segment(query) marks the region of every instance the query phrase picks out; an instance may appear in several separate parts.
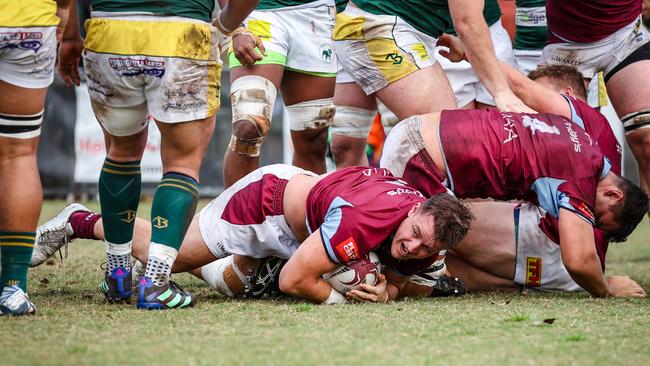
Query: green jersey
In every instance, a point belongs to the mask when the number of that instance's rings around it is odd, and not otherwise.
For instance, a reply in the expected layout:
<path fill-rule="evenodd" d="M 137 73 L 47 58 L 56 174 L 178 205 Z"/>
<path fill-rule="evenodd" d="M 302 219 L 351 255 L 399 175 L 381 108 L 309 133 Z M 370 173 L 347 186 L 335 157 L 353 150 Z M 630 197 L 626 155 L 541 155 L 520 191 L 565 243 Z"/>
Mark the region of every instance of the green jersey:
<path fill-rule="evenodd" d="M 378 15 L 390 15 L 397 16 L 416 29 L 428 35 L 436 38 L 448 28 L 450 23 L 448 19 L 439 14 L 449 7 L 447 7 L 446 1 L 426 0 L 401 0 L 397 1 L 377 0 L 353 0 L 352 2 L 361 9 L 367 12 Z"/>
<path fill-rule="evenodd" d="M 280 8 L 297 6 L 307 4 L 317 0 L 260 0 L 258 6 L 254 9 L 259 10 L 265 10 L 276 9 Z"/>
<path fill-rule="evenodd" d="M 545 8 L 546 0 L 516 0 L 516 4 L 515 21 L 516 31 L 514 43 L 514 49 L 525 50 L 541 50 L 544 46 L 547 40 L 547 31 L 546 10 Z"/>
<path fill-rule="evenodd" d="M 485 0 L 483 14 L 485 20 L 488 26 L 490 26 L 497 22 L 501 17 L 502 13 L 499 5 L 498 0 Z M 453 26 L 453 23 L 448 6 L 444 15 L 449 21 L 451 24 L 451 26 L 445 30 L 445 33 L 456 35 L 456 32 Z M 447 1 L 441 1 L 439 2 L 447 4 Z"/>
<path fill-rule="evenodd" d="M 156 0 L 143 0 L 139 1 L 119 0 L 92 0 L 92 8 L 94 11 L 109 12 L 129 12 L 150 13 L 158 15 L 177 16 L 201 20 L 207 22 L 211 22 L 211 16 L 215 6 L 215 0 L 168 0 L 164 1 Z"/>

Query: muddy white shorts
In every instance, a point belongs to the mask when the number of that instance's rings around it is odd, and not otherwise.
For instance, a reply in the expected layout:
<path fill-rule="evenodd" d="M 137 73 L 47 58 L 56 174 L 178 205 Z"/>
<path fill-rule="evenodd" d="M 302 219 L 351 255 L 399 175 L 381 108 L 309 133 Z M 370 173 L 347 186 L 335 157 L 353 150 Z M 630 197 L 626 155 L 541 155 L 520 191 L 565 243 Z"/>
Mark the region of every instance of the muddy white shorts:
<path fill-rule="evenodd" d="M 269 64 L 277 64 L 285 66 L 287 70 L 305 73 L 323 77 L 336 77 L 337 65 L 332 39 L 335 21 L 335 9 L 333 0 L 319 0 L 304 5 L 268 10 L 255 10 L 244 21 L 245 26 L 263 42 L 267 55 L 264 59 L 255 63 L 256 65 Z M 230 67 L 242 66 L 231 51 L 229 55 Z"/>
<path fill-rule="evenodd" d="M 591 78 L 599 71 L 603 71 L 607 81 L 611 71 L 637 49 L 650 41 L 650 34 L 639 17 L 638 19 L 605 38 L 594 42 L 586 43 L 567 42 L 550 44 L 543 49 L 541 63 L 547 65 L 567 65 L 576 67 L 587 78 Z"/>
<path fill-rule="evenodd" d="M 53 81 L 57 47 L 56 36 L 56 26 L 40 27 L 5 27 L 0 24 L 0 80 L 19 87 L 35 89 L 48 87 Z"/>
<path fill-rule="evenodd" d="M 582 291 L 581 287 L 575 283 L 563 264 L 559 245 L 548 238 L 539 225 L 544 213 L 537 206 L 527 203 L 519 205 L 515 210 L 516 260 L 514 282 L 529 289 L 545 291 Z"/>
<path fill-rule="evenodd" d="M 92 107 L 98 120 L 109 133 L 116 136 L 126 136 L 135 134 L 145 128 L 150 113 L 159 122 L 172 123 L 200 120 L 214 115 L 219 107 L 221 63 L 219 53 L 217 31 L 211 24 L 193 19 L 171 16 L 126 15 L 122 13 L 103 13 L 95 12 L 86 23 L 85 49 L 83 57 Z"/>
<path fill-rule="evenodd" d="M 397 16 L 372 14 L 353 6 L 347 6 L 345 10 L 337 15 L 334 36 L 334 44 L 337 57 L 344 70 L 359 84 L 366 94 L 370 95 L 392 83 L 405 77 L 420 69 L 432 66 L 436 61 L 434 56 L 436 39 L 417 30 Z M 345 76 L 341 75 L 341 83 Z"/>
<path fill-rule="evenodd" d="M 469 62 L 463 61 L 455 63 L 450 61 L 436 52 L 436 57 L 440 63 L 448 78 L 452 87 L 458 106 L 461 107 L 475 100 L 485 104 L 494 105 L 494 101 L 492 97 L 485 87 L 481 84 L 478 77 L 474 72 Z M 512 45 L 511 41 L 507 32 L 503 27 L 500 19 L 489 27 L 490 34 L 494 48 L 496 58 L 512 66 L 516 66 Z"/>
<path fill-rule="evenodd" d="M 314 173 L 289 165 L 276 164 L 260 168 L 250 173 L 227 189 L 199 212 L 199 228 L 203 239 L 210 251 L 219 259 L 232 254 L 247 256 L 255 258 L 276 257 L 287 259 L 296 251 L 300 243 L 296 239 L 285 220 L 282 203 L 285 189 L 289 179 L 298 174 L 315 176 Z"/>

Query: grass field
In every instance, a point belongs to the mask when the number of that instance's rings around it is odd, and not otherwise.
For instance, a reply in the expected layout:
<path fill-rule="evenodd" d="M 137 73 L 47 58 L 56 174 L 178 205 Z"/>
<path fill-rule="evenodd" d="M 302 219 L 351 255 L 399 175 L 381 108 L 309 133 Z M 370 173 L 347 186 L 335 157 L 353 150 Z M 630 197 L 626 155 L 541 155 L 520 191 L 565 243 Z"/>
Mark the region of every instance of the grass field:
<path fill-rule="evenodd" d="M 103 365 L 132 364 L 195 365 L 354 365 L 358 364 L 397 365 L 643 365 L 650 361 L 650 302 L 646 299 L 594 299 L 584 295 L 521 295 L 497 293 L 464 296 L 460 298 L 406 300 L 384 305 L 362 304 L 339 306 L 319 306 L 297 301 L 259 301 L 231 300 L 221 297 L 189 275 L 176 276 L 177 281 L 198 295 L 199 303 L 194 309 L 161 312 L 139 311 L 129 305 L 109 306 L 96 288 L 102 276 L 99 266 L 104 259 L 104 248 L 101 242 L 79 241 L 70 246 L 69 258 L 63 264 L 59 259 L 30 271 L 30 295 L 37 306 L 37 317 L 0 318 L 0 365 Z M 650 226 L 644 221 L 626 244 L 610 246 L 607 274 L 629 274 L 646 289 L 650 290 Z M 46 202 L 42 215 L 43 219 L 53 216 L 65 204 L 60 201 Z M 149 206 L 143 203 L 140 214 L 144 217 L 148 214 Z M 541 321 L 552 318 L 556 320 L 551 325 Z"/>

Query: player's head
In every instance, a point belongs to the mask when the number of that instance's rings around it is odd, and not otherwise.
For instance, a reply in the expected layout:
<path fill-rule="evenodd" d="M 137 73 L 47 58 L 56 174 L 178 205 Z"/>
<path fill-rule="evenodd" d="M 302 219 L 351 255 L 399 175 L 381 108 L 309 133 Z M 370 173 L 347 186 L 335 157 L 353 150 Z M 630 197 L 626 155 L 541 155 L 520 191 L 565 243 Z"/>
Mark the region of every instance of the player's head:
<path fill-rule="evenodd" d="M 546 66 L 540 66 L 528 74 L 528 77 L 538 83 L 558 92 L 574 97 L 583 101 L 586 101 L 586 90 L 584 78 L 580 72 L 573 66 L 559 65 L 550 65 Z"/>
<path fill-rule="evenodd" d="M 399 226 L 393 238 L 391 246 L 391 255 L 397 259 L 413 259 L 424 258 L 437 255 L 440 250 L 454 248 L 464 237 L 468 231 L 473 217 L 469 209 L 463 202 L 448 194 L 443 193 L 434 196 L 422 203 L 415 204 L 409 212 L 406 219 Z"/>
<path fill-rule="evenodd" d="M 596 217 L 596 226 L 602 230 L 611 241 L 618 242 L 625 241 L 648 211 L 648 197 L 641 188 L 624 178 L 610 172 L 598 185 L 595 211 Z"/>

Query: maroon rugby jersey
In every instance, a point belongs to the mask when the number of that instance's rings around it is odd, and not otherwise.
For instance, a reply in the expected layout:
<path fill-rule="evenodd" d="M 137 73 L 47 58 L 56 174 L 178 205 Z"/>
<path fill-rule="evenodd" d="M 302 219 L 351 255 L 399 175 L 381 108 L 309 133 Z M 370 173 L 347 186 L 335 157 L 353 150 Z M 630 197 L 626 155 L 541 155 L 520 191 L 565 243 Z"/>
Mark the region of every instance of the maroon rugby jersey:
<path fill-rule="evenodd" d="M 572 114 L 572 120 L 586 130 L 586 131 L 593 139 L 595 144 L 611 164 L 611 171 L 617 175 L 621 175 L 622 148 L 615 136 L 607 119 L 601 113 L 584 102 L 575 98 L 563 95 L 569 102 Z"/>
<path fill-rule="evenodd" d="M 390 248 L 393 235 L 414 204 L 426 201 L 421 193 L 390 173 L 386 168 L 349 167 L 335 171 L 318 182 L 309 192 L 306 203 L 307 225 L 310 234 L 320 228 L 320 234 L 329 258 L 336 263 L 346 263 L 356 260 L 372 251 L 377 252 L 382 264 L 392 266 L 402 275 L 410 275 L 427 268 L 435 261 L 435 256 L 421 260 L 396 261 L 390 254 Z"/>
<path fill-rule="evenodd" d="M 558 43 L 568 41 L 585 43 L 598 41 L 612 34 L 635 20 L 641 14 L 642 0 L 548 0 L 546 4 L 548 32 L 548 43 Z"/>
<path fill-rule="evenodd" d="M 460 198 L 487 197 L 504 200 L 521 199 L 537 204 L 554 217 L 558 217 L 561 207 L 576 213 L 593 225 L 595 221 L 594 210 L 598 181 L 609 172 L 610 164 L 597 147 L 591 145 L 592 140 L 585 131 L 568 119 L 552 114 L 529 114 L 504 112 L 491 108 L 480 110 L 462 110 L 442 111 L 439 130 L 442 151 L 444 156 L 451 190 Z"/>
<path fill-rule="evenodd" d="M 541 229 L 549 239 L 559 245 L 560 245 L 558 223 L 557 218 L 551 216 L 547 214 L 540 222 L 539 226 Z M 608 248 L 609 242 L 600 229 L 594 229 L 594 240 L 596 249 L 601 265 L 603 272 L 605 271 L 606 254 Z"/>

